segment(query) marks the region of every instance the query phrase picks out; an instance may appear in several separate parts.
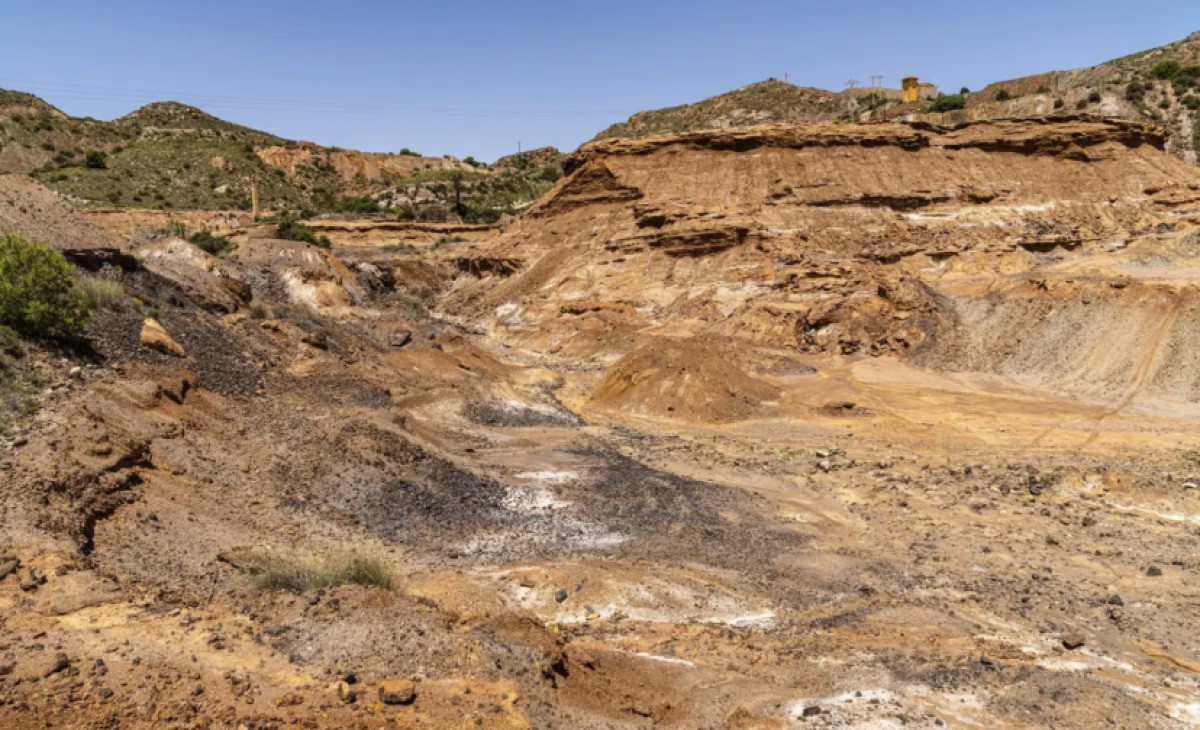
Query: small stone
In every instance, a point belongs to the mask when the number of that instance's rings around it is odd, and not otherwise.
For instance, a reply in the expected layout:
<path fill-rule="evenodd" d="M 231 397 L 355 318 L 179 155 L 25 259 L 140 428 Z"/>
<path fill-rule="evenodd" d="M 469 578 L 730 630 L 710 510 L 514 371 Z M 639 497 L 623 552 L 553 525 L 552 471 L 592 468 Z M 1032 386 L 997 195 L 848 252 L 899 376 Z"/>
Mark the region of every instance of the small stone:
<path fill-rule="evenodd" d="M 554 600 L 558 603 L 563 603 L 568 597 L 568 591 L 564 588 L 559 588 L 554 595 Z"/>
<path fill-rule="evenodd" d="M 407 705 L 415 701 L 415 685 L 413 681 L 406 679 L 397 679 L 381 681 L 378 688 L 380 701 L 389 705 Z"/>
<path fill-rule="evenodd" d="M 336 695 L 340 701 L 347 704 L 354 703 L 357 698 L 357 691 L 352 685 L 344 681 L 336 682 L 335 689 Z"/>
<path fill-rule="evenodd" d="M 39 571 L 35 568 L 30 567 L 20 581 L 20 587 L 22 591 L 30 592 L 36 590 L 42 585 L 46 583 L 46 577 Z"/>
<path fill-rule="evenodd" d="M 30 667 L 27 673 L 31 678 L 42 679 L 47 678 L 64 670 L 69 666 L 69 659 L 65 653 L 59 652 L 51 656 L 46 656 L 34 661 Z"/>
<path fill-rule="evenodd" d="M 1113 594 L 1107 598 L 1107 604 L 1115 606 L 1123 606 L 1124 604 L 1123 600 L 1118 594 Z"/>
<path fill-rule="evenodd" d="M 823 710 L 817 705 L 811 705 L 803 708 L 800 716 L 805 718 L 812 717 L 822 714 Z"/>
<path fill-rule="evenodd" d="M 1150 577 L 1158 577 L 1162 576 L 1162 570 L 1157 566 L 1151 566 L 1146 570 L 1146 575 Z"/>
<path fill-rule="evenodd" d="M 276 699 L 275 704 L 278 707 L 291 707 L 300 705 L 304 703 L 304 697 L 298 693 L 294 692 L 287 692 Z"/>
<path fill-rule="evenodd" d="M 1075 650 L 1085 645 L 1085 638 L 1080 634 L 1076 633 L 1072 633 L 1062 637 L 1061 642 L 1063 647 L 1069 650 Z"/>
<path fill-rule="evenodd" d="M 412 334 L 410 330 L 396 330 L 389 335 L 388 342 L 390 347 L 399 349 L 408 345 L 412 340 Z"/>
<path fill-rule="evenodd" d="M 20 566 L 20 560 L 14 557 L 5 557 L 0 559 L 0 580 L 17 571 Z"/>

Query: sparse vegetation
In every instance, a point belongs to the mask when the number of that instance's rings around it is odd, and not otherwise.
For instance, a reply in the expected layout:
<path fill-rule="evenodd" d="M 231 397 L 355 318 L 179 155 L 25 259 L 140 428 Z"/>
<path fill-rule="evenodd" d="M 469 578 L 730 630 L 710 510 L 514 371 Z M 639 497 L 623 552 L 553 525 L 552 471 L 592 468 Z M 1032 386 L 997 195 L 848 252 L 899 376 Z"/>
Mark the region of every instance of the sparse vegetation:
<path fill-rule="evenodd" d="M 186 237 L 189 242 L 213 256 L 221 256 L 232 250 L 233 246 L 227 237 L 216 235 L 207 230 L 200 230 Z"/>
<path fill-rule="evenodd" d="M 1141 104 L 1144 100 L 1145 95 L 1148 89 L 1147 85 L 1142 81 L 1135 79 L 1126 86 L 1125 95 L 1126 100 L 1135 104 Z"/>
<path fill-rule="evenodd" d="M 375 214 L 383 212 L 383 207 L 375 200 L 365 195 L 363 196 L 348 196 L 340 198 L 336 202 L 335 207 L 338 212 L 359 215 Z"/>
<path fill-rule="evenodd" d="M 964 96 L 960 94 L 947 95 L 940 94 L 930 105 L 927 110 L 929 112 L 944 112 L 966 108 L 966 100 Z"/>
<path fill-rule="evenodd" d="M 130 301 L 120 279 L 121 273 L 118 269 L 106 267 L 96 274 L 81 274 L 76 277 L 75 283 L 86 308 L 90 311 L 125 311 L 128 307 Z"/>
<path fill-rule="evenodd" d="M 276 237 L 281 239 L 308 243 L 326 249 L 332 249 L 332 241 L 326 236 L 317 234 L 312 228 L 300 222 L 294 213 L 290 211 L 284 211 L 281 215 L 276 231 Z"/>
<path fill-rule="evenodd" d="M 250 580 L 258 587 L 269 590 L 284 590 L 301 593 L 311 590 L 320 589 L 349 584 L 390 589 L 394 583 L 394 577 L 388 565 L 380 559 L 359 553 L 352 553 L 326 558 L 307 558 L 264 552 L 253 555 L 247 566 Z"/>
<path fill-rule="evenodd" d="M 995 100 L 999 102 L 1008 101 L 1015 97 L 1006 89 L 1001 89 L 995 93 Z"/>
<path fill-rule="evenodd" d="M 60 253 L 41 243 L 28 241 L 16 234 L 0 235 L 0 324 L 31 338 L 64 339 L 79 335 L 85 326 L 90 310 L 88 304 L 77 287 L 73 268 Z"/>

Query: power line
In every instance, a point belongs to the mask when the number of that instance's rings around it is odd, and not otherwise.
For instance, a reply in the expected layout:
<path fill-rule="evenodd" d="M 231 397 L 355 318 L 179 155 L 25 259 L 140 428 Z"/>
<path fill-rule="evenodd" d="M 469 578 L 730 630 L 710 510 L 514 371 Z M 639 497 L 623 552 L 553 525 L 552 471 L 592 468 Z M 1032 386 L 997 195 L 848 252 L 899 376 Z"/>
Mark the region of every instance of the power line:
<path fill-rule="evenodd" d="M 591 116 L 625 114 L 627 110 L 605 109 L 513 109 L 478 107 L 446 107 L 369 105 L 313 100 L 293 100 L 202 94 L 186 92 L 94 86 L 56 82 L 0 77 L 0 83 L 17 84 L 38 94 L 74 100 L 93 101 L 125 101 L 142 104 L 147 94 L 159 100 L 171 99 L 214 108 L 265 111 L 332 113 L 337 114 L 490 117 L 519 116 Z"/>

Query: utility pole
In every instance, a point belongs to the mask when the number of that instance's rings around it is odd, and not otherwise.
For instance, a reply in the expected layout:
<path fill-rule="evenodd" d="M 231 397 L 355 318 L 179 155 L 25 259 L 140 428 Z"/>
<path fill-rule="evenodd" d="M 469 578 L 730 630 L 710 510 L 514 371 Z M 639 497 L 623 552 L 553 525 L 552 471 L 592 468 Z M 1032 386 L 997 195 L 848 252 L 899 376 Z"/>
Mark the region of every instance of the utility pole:
<path fill-rule="evenodd" d="M 257 221 L 260 214 L 258 193 L 256 176 L 251 176 L 250 179 L 251 194 L 252 214 L 252 220 Z"/>
<path fill-rule="evenodd" d="M 790 76 L 789 72 L 785 72 L 784 77 L 784 81 L 786 82 L 790 82 Z"/>

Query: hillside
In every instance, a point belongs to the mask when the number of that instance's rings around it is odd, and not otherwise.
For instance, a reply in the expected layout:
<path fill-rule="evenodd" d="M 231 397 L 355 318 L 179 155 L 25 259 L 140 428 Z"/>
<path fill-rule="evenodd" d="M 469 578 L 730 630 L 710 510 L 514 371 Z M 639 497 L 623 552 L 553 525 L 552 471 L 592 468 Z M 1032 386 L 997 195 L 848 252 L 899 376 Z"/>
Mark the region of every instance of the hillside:
<path fill-rule="evenodd" d="M 1144 119 L 1163 125 L 1167 132 L 1167 151 L 1195 163 L 1200 145 L 1200 125 L 1195 124 L 1200 110 L 1200 32 L 1183 40 L 1090 67 L 998 81 L 960 99 L 956 96 L 950 106 L 961 105 L 959 111 L 935 112 L 930 101 L 908 104 L 900 103 L 898 90 L 857 88 L 835 92 L 803 87 L 772 79 L 754 84 L 692 104 L 641 112 L 600 132 L 595 139 L 650 136 L 700 130 L 733 128 L 775 122 L 799 123 L 816 121 L 873 122 L 906 119 L 944 124 L 975 120 L 1085 114 L 1131 119 Z"/>
<path fill-rule="evenodd" d="M 111 122 L 70 117 L 31 94 L 0 90 L 0 173 L 28 174 L 82 206 L 179 210 L 250 210 L 253 184 L 262 210 L 305 209 L 315 212 L 356 212 L 426 220 L 466 219 L 472 222 L 490 222 L 530 204 L 558 178 L 557 156 L 521 167 L 507 166 L 493 171 L 489 166 L 448 157 L 427 157 L 404 150 L 398 153 L 366 153 L 289 140 L 222 120 L 198 109 L 174 102 L 153 103 Z"/>
<path fill-rule="evenodd" d="M 702 129 L 714 129 L 745 126 L 773 122 L 801 123 L 835 118 L 845 113 L 844 97 L 821 89 L 799 87 L 783 81 L 771 79 L 754 84 L 692 104 L 641 112 L 600 132 L 595 139 L 646 136 L 677 133 Z"/>
<path fill-rule="evenodd" d="M 1041 74 L 995 82 L 969 97 L 964 117 L 970 119 L 1086 111 L 1093 114 L 1149 120 L 1162 125 L 1168 133 L 1167 149 L 1181 158 L 1196 163 L 1200 140 L 1200 126 L 1196 123 L 1200 108 L 1200 35 L 1199 31 L 1181 41 L 1089 67 Z"/>

